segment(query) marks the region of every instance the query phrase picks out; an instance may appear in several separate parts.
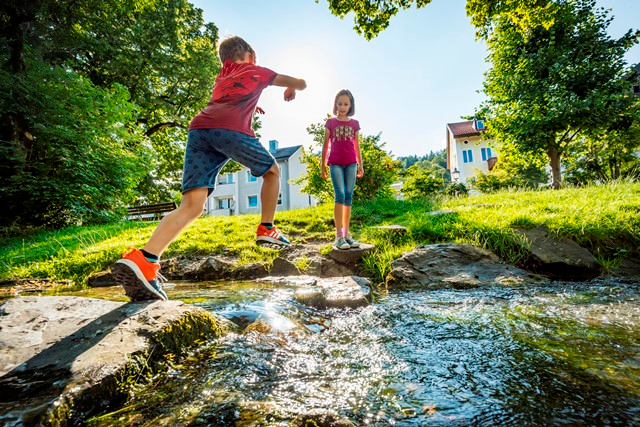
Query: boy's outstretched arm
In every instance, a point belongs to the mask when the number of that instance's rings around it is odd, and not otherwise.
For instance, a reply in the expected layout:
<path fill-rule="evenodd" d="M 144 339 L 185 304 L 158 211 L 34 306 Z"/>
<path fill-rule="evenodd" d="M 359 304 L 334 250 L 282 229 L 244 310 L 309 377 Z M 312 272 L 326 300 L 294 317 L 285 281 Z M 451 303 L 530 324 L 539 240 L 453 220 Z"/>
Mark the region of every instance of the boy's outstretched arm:
<path fill-rule="evenodd" d="M 289 101 L 295 99 L 295 90 L 304 90 L 306 87 L 306 82 L 302 79 L 300 79 L 284 75 L 278 74 L 274 79 L 272 84 L 275 86 L 286 87 L 284 94 L 285 101 Z"/>

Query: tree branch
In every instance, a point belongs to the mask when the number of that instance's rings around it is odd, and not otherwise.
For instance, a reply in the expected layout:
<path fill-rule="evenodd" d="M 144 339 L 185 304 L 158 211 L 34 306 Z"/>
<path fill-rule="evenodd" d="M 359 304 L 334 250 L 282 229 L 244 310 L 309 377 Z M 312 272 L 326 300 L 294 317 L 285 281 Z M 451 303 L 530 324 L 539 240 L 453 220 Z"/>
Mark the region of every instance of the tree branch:
<path fill-rule="evenodd" d="M 185 126 L 177 122 L 166 122 L 164 123 L 159 123 L 153 126 L 148 130 L 146 131 L 144 135 L 148 137 L 161 130 L 167 128 L 172 127 L 185 128 Z"/>

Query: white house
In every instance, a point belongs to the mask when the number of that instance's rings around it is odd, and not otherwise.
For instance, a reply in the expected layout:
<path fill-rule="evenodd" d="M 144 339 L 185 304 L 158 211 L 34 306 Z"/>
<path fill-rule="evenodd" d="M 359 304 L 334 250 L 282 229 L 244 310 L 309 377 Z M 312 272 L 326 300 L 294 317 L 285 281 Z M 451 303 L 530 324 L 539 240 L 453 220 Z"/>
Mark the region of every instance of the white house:
<path fill-rule="evenodd" d="M 240 214 L 261 213 L 260 192 L 263 179 L 252 176 L 248 168 L 243 168 L 241 171 L 229 174 L 220 174 L 217 178 L 217 184 L 215 189 L 209 197 L 205 206 L 205 214 L 210 215 L 226 216 Z M 292 184 L 290 180 L 299 178 L 306 172 L 306 167 L 302 162 L 302 146 L 278 148 L 278 141 L 272 139 L 269 143 L 269 150 L 278 162 L 281 170 L 281 189 L 277 207 L 277 211 L 303 208 L 316 205 L 316 200 L 309 195 L 301 192 L 301 185 Z"/>
<path fill-rule="evenodd" d="M 497 160 L 498 152 L 493 148 L 489 147 L 488 143 L 492 141 L 483 140 L 481 135 L 485 128 L 485 124 L 483 120 L 473 120 L 447 124 L 446 146 L 447 162 L 447 167 L 450 172 L 454 182 L 459 182 L 464 184 L 477 173 L 477 170 L 484 172 L 491 171 Z"/>

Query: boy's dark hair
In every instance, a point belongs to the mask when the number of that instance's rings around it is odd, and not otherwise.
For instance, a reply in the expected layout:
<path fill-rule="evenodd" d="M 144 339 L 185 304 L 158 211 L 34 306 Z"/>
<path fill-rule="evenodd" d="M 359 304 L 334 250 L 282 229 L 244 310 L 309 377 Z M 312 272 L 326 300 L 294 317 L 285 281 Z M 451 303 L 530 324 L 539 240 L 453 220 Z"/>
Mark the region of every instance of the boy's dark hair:
<path fill-rule="evenodd" d="M 223 63 L 228 60 L 234 61 L 238 60 L 242 61 L 244 58 L 247 52 L 254 55 L 254 62 L 256 58 L 255 52 L 251 46 L 244 40 L 240 37 L 236 36 L 230 36 L 221 41 L 218 47 L 218 52 L 221 62 Z"/>
<path fill-rule="evenodd" d="M 350 108 L 348 112 L 347 111 L 347 116 L 351 116 L 355 114 L 355 102 L 354 98 L 352 94 L 349 90 L 343 89 L 338 92 L 335 98 L 333 108 L 333 114 L 337 116 L 337 102 L 339 97 L 344 95 L 348 96 L 348 97 L 350 101 Z"/>

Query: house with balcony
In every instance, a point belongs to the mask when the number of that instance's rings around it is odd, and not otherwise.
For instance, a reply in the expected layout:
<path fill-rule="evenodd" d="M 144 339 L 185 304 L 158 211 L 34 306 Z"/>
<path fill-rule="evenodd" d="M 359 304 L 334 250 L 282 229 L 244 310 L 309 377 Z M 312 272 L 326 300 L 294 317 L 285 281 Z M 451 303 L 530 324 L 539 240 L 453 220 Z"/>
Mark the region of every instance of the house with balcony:
<path fill-rule="evenodd" d="M 238 172 L 218 175 L 216 187 L 207 200 L 205 207 L 205 214 L 223 216 L 258 213 L 261 211 L 260 192 L 262 185 L 262 178 L 253 177 L 247 167 Z M 280 166 L 281 174 L 280 192 L 277 207 L 278 211 L 304 208 L 317 205 L 317 201 L 308 194 L 302 193 L 301 189 L 302 185 L 292 184 L 290 181 L 301 177 L 306 171 L 306 166 L 302 161 L 302 145 L 279 148 L 277 140 L 270 140 L 269 145 L 269 150 Z"/>
<path fill-rule="evenodd" d="M 459 182 L 464 184 L 477 173 L 477 171 L 487 172 L 492 170 L 498 159 L 498 152 L 493 148 L 489 146 L 492 141 L 483 139 L 482 135 L 486 128 L 484 120 L 479 119 L 447 124 L 446 135 L 446 143 L 447 167 L 450 172 L 454 182 Z"/>

